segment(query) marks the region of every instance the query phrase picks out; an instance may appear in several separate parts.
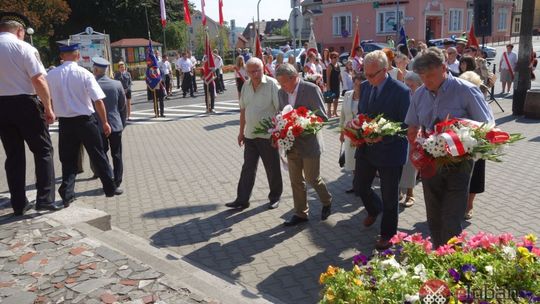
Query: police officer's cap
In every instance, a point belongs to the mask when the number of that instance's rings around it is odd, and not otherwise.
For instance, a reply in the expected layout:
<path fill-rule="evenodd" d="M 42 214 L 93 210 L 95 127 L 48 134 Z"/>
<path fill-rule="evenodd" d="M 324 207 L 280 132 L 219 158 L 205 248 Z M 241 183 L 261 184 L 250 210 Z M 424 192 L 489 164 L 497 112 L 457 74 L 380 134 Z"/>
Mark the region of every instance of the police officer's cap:
<path fill-rule="evenodd" d="M 101 57 L 97 57 L 97 56 L 92 58 L 93 65 L 102 68 L 106 68 L 111 64 L 107 60 Z"/>
<path fill-rule="evenodd" d="M 62 52 L 70 52 L 74 51 L 79 50 L 80 46 L 80 44 L 78 43 L 69 43 L 69 42 L 66 44 L 63 43 L 59 44 L 59 51 Z"/>
<path fill-rule="evenodd" d="M 30 27 L 30 23 L 29 19 L 25 16 L 19 13 L 13 12 L 0 12 L 0 24 L 10 21 L 14 21 L 19 23 L 25 28 L 26 28 Z"/>

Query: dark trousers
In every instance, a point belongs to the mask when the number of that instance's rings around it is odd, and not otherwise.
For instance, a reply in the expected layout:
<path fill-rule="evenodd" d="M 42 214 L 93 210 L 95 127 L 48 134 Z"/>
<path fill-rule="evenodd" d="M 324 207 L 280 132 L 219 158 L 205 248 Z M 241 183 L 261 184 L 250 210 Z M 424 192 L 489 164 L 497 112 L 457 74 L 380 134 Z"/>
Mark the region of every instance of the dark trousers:
<path fill-rule="evenodd" d="M 197 92 L 197 87 L 196 78 L 197 78 L 196 74 L 196 70 L 194 69 L 193 73 L 195 74 L 192 77 L 192 83 L 193 91 L 196 92 Z"/>
<path fill-rule="evenodd" d="M 264 139 L 260 138 L 250 139 L 244 139 L 244 163 L 242 167 L 240 178 L 237 190 L 237 196 L 236 201 L 242 203 L 247 203 L 250 198 L 255 181 L 259 158 L 261 158 L 265 169 L 270 190 L 268 197 L 270 201 L 274 202 L 279 200 L 283 191 L 282 178 L 280 167 L 280 162 L 278 150 L 272 147 L 270 139 Z"/>
<path fill-rule="evenodd" d="M 28 202 L 25 192 L 26 183 L 25 179 L 26 174 L 25 141 L 34 156 L 37 195 L 36 204 L 52 204 L 55 200 L 55 179 L 53 157 L 53 149 L 50 137 L 44 117 L 43 106 L 35 96 L 19 95 L 21 96 L 0 96 L 0 136 L 6 155 L 5 167 L 8 186 L 10 192 L 12 208 L 16 211 L 22 211 Z"/>
<path fill-rule="evenodd" d="M 187 72 L 188 73 L 183 73 L 183 78 L 182 85 L 183 97 L 184 95 L 184 98 L 189 90 L 190 95 L 193 95 L 192 77 L 191 73 Z"/>
<path fill-rule="evenodd" d="M 180 89 L 180 85 L 181 71 L 178 69 L 175 70 L 176 78 L 177 89 Z"/>
<path fill-rule="evenodd" d="M 168 95 L 171 91 L 172 88 L 171 87 L 172 85 L 171 76 L 172 75 L 168 74 L 164 76 L 164 81 L 165 85 L 166 95 Z"/>
<path fill-rule="evenodd" d="M 207 110 L 212 110 L 214 109 L 215 97 L 215 80 L 206 85 L 207 84 L 204 85 L 205 101 L 207 108 Z M 210 98 L 210 100 L 207 99 Z"/>
<path fill-rule="evenodd" d="M 217 93 L 221 93 L 225 88 L 224 89 L 223 75 L 219 70 L 218 68 L 216 71 L 216 80 L 215 78 L 216 85 L 216 89 Z"/>
<path fill-rule="evenodd" d="M 457 165 L 446 166 L 438 169 L 436 175 L 430 178 L 422 177 L 423 188 L 426 208 L 427 221 L 430 229 L 432 243 L 434 249 L 445 244 L 451 237 L 459 235 L 462 231 L 462 221 L 466 211 L 469 192 L 469 185 L 474 164 L 473 160 L 464 161 Z"/>
<path fill-rule="evenodd" d="M 101 137 L 101 133 L 98 126 L 97 120 L 93 114 L 89 116 L 80 116 L 69 118 L 59 118 L 59 154 L 62 165 L 62 183 L 59 189 L 59 193 L 64 202 L 69 202 L 75 198 L 74 188 L 77 171 L 77 163 L 79 152 L 80 144 L 83 144 L 96 171 L 96 172 L 102 183 L 105 194 L 109 196 L 113 196 L 116 188 L 114 181 L 111 168 L 103 149 L 103 143 Z"/>
<path fill-rule="evenodd" d="M 119 187 L 122 182 L 123 172 L 122 147 L 122 131 L 118 132 L 113 132 L 107 137 L 103 133 L 101 134 L 104 148 L 104 152 L 106 155 L 110 147 L 112 161 L 113 165 L 113 172 L 114 180 L 116 187 Z"/>
<path fill-rule="evenodd" d="M 379 167 L 374 165 L 367 159 L 361 157 L 356 159 L 354 186 L 355 190 L 360 196 L 367 212 L 371 216 L 376 216 L 382 212 L 381 226 L 381 230 L 380 234 L 382 239 L 388 240 L 396 234 L 398 222 L 398 208 L 399 182 L 402 170 L 402 166 L 388 167 Z M 377 171 L 379 172 L 382 199 L 372 190 L 372 184 Z"/>

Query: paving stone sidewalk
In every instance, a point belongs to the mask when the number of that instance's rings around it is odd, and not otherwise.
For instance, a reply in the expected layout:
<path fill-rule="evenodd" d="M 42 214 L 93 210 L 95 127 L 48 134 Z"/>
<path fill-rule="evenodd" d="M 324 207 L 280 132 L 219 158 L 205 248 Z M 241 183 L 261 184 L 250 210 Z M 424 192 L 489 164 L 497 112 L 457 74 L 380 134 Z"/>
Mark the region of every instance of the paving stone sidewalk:
<path fill-rule="evenodd" d="M 212 303 L 201 296 L 190 292 L 190 290 L 173 288 L 163 280 L 163 274 L 142 263 L 136 261 L 103 245 L 74 228 L 68 228 L 55 221 L 43 217 L 38 213 L 34 212 L 27 216 L 18 218 L 5 215 L 0 217 L 0 224 L 2 228 L 0 232 L 0 304 L 19 304 L 74 303 L 89 304 L 108 303 L 154 304 L 197 303 Z"/>

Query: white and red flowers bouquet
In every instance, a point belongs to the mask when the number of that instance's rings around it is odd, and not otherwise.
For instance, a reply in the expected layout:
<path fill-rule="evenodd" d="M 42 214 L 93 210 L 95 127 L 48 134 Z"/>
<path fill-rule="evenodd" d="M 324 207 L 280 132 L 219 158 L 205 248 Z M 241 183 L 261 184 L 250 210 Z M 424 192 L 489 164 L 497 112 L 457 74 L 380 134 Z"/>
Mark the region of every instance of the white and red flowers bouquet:
<path fill-rule="evenodd" d="M 255 128 L 254 134 L 270 134 L 273 142 L 278 148 L 288 152 L 293 146 L 294 142 L 297 137 L 307 134 L 315 134 L 321 130 L 324 124 L 323 119 L 316 115 L 305 107 L 301 106 L 296 109 L 289 105 L 288 105 L 279 113 L 271 118 L 264 119 L 260 122 L 260 126 Z"/>
<path fill-rule="evenodd" d="M 421 170 L 423 174 L 429 176 L 434 174 L 437 166 L 460 162 L 467 159 L 474 159 L 472 160 L 484 159 L 499 162 L 505 147 L 509 144 L 524 138 L 519 134 L 510 134 L 495 127 L 493 123 L 480 123 L 475 121 L 464 119 L 447 119 L 434 126 L 434 131 L 428 133 L 424 133 L 417 138 L 415 145 L 411 154 L 411 160 L 414 166 Z"/>
<path fill-rule="evenodd" d="M 317 84 L 321 81 L 323 80 L 323 78 L 321 74 L 315 73 L 306 73 L 304 77 L 304 80 L 307 81 Z"/>
<path fill-rule="evenodd" d="M 406 130 L 402 128 L 401 123 L 397 122 L 393 122 L 386 119 L 381 115 L 376 116 L 374 119 L 364 114 L 360 114 L 348 122 L 347 122 L 343 130 L 344 132 L 344 136 L 350 139 L 352 146 L 360 146 L 365 143 L 369 144 L 374 143 L 383 137 L 403 134 Z"/>

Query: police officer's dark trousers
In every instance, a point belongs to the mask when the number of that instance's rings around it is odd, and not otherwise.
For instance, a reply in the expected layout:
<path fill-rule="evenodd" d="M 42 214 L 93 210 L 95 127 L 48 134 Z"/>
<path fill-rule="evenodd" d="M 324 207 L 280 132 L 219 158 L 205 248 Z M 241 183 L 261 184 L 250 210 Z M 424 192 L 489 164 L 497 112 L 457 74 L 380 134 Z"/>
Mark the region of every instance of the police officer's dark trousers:
<path fill-rule="evenodd" d="M 26 142 L 30 150 L 34 155 L 37 194 L 36 201 L 37 205 L 45 205 L 55 203 L 55 182 L 52 144 L 45 120 L 43 106 L 37 97 L 28 95 L 18 95 L 16 96 L 0 96 L 0 136 L 6 155 L 5 170 L 10 193 L 12 206 L 15 211 L 22 211 L 28 201 L 25 192 L 25 186 L 26 163 L 24 142 Z"/>
<path fill-rule="evenodd" d="M 106 155 L 110 148 L 111 152 L 111 156 L 113 165 L 114 180 L 117 187 L 119 187 L 122 182 L 123 171 L 122 150 L 122 131 L 118 132 L 113 132 L 107 137 L 103 133 L 101 134 L 103 143 L 104 151 Z"/>
<path fill-rule="evenodd" d="M 110 165 L 104 151 L 101 137 L 101 133 L 99 129 L 97 119 L 92 115 L 88 116 L 85 115 L 67 118 L 59 118 L 59 154 L 62 165 L 62 183 L 59 189 L 59 192 L 65 204 L 71 202 L 75 197 L 74 189 L 77 170 L 77 160 L 79 152 L 79 147 L 81 143 L 83 144 L 96 171 L 96 172 L 102 183 L 104 192 L 108 196 L 113 196 L 116 189 Z"/>

